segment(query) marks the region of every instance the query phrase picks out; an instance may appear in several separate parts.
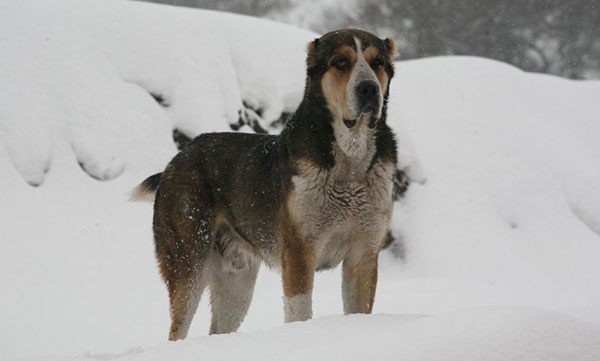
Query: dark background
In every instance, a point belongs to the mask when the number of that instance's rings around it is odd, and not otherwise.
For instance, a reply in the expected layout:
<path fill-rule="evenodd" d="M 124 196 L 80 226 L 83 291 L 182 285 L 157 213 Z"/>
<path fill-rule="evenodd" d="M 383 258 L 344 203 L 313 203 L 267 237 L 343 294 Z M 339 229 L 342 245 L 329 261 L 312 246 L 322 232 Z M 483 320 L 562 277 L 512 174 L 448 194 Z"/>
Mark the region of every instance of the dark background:
<path fill-rule="evenodd" d="M 600 79 L 600 0 L 328 0 L 324 1 L 304 0 L 145 0 L 152 2 L 219 10 L 268 18 L 288 23 L 320 33 L 344 27 L 356 27 L 371 31 L 382 37 L 392 36 L 396 39 L 401 59 L 410 59 L 441 55 L 473 55 L 491 58 L 512 64 L 526 71 L 548 73 L 575 79 Z"/>

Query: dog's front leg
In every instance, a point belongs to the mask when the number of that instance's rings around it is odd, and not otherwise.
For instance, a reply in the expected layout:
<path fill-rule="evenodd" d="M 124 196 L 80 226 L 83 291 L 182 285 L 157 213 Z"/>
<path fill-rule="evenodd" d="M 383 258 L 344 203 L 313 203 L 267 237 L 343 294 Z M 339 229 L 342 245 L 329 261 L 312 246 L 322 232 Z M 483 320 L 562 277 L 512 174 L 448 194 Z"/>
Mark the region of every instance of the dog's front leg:
<path fill-rule="evenodd" d="M 345 314 L 362 313 L 370 314 L 372 311 L 376 290 L 378 274 L 378 251 L 368 253 L 358 254 L 352 252 L 343 260 L 343 267 L 342 294 Z"/>
<path fill-rule="evenodd" d="M 282 249 L 282 261 L 281 259 L 284 296 L 284 302 L 285 322 L 305 321 L 312 317 L 312 293 L 314 274 L 314 251 L 309 241 L 302 239 L 291 227 L 284 239 Z"/>

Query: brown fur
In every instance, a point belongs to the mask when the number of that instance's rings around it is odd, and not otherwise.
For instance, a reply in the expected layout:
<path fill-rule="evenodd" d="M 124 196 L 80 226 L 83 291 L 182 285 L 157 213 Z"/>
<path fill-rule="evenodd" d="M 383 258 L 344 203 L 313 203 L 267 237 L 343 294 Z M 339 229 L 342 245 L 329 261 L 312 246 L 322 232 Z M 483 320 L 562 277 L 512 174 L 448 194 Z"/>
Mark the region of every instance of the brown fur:
<path fill-rule="evenodd" d="M 388 55 L 391 60 L 395 59 L 400 55 L 397 48 L 396 44 L 393 38 L 386 38 L 385 41 L 388 48 Z"/>
<path fill-rule="evenodd" d="M 364 51 L 364 56 L 367 62 L 370 63 L 377 57 L 379 56 L 379 52 L 378 49 L 374 46 L 368 46 Z"/>
<path fill-rule="evenodd" d="M 350 118 L 351 114 L 348 110 L 349 108 L 347 100 L 346 88 L 350 75 L 351 74 L 339 74 L 334 70 L 329 70 L 323 77 L 322 84 L 323 92 L 329 108 L 335 116 L 343 118 Z"/>
<path fill-rule="evenodd" d="M 306 294 L 312 291 L 314 270 L 314 251 L 310 243 L 307 238 L 301 235 L 301 231 L 297 229 L 297 224 L 290 219 L 289 211 L 284 211 L 281 224 L 282 232 L 280 237 L 281 261 L 281 265 L 284 295 L 287 297 L 293 297 L 302 294 Z"/>
<path fill-rule="evenodd" d="M 379 67 L 379 68 L 375 70 L 375 74 L 379 82 L 382 89 L 387 89 L 388 85 L 389 78 L 383 67 Z M 379 57 L 379 52 L 377 48 L 373 46 L 370 46 L 365 49 L 364 54 L 365 58 L 368 63 L 372 63 L 375 59 Z"/>
<path fill-rule="evenodd" d="M 344 294 L 344 314 L 361 313 L 371 313 L 374 304 L 377 282 L 377 276 L 378 272 L 377 267 L 378 261 L 376 252 L 366 256 L 362 256 L 360 260 L 348 261 L 344 261 L 342 269 L 343 277 L 342 291 Z"/>
<path fill-rule="evenodd" d="M 341 58 L 345 58 L 349 61 L 351 68 L 354 64 L 357 56 L 356 50 L 349 46 L 343 46 L 332 56 L 329 62 L 329 69 L 323 77 L 321 82 L 324 95 L 330 110 L 334 113 L 334 117 L 339 116 L 345 118 L 351 117 L 351 115 L 348 111 L 349 107 L 347 100 L 346 88 L 352 72 L 341 72 L 331 65 L 337 60 Z"/>

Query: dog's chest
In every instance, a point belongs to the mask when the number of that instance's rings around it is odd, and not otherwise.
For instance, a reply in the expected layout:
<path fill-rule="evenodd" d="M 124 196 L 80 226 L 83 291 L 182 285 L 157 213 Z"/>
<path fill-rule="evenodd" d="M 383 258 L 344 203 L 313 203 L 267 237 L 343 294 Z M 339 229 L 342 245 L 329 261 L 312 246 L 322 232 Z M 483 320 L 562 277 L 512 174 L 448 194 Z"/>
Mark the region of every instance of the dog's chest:
<path fill-rule="evenodd" d="M 294 197 L 292 209 L 295 218 L 301 225 L 302 233 L 313 242 L 317 258 L 317 267 L 333 266 L 339 262 L 349 247 L 354 243 L 378 245 L 388 226 L 391 214 L 393 178 L 394 165 L 378 162 L 369 170 L 343 165 L 328 171 L 305 167 L 305 171 L 293 178 L 294 188 Z"/>

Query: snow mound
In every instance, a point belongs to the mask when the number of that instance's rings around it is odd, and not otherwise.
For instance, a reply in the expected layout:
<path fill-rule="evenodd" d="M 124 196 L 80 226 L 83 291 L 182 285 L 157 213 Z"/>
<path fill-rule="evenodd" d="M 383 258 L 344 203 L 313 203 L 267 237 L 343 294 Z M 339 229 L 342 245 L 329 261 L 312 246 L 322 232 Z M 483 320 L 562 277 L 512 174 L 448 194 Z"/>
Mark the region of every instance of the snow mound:
<path fill-rule="evenodd" d="M 91 176 L 100 180 L 112 179 L 128 168 L 164 165 L 175 150 L 170 137 L 172 127 L 191 137 L 205 131 L 230 130 L 229 124 L 239 126 L 251 120 L 266 130 L 285 112 L 293 111 L 301 99 L 304 81 L 305 44 L 317 35 L 290 26 L 243 16 L 126 1 L 53 1 L 26 0 L 1 2 L 0 7 L 0 78 L 0 132 L 4 133 L 4 143 L 15 167 L 30 185 L 41 185 L 56 160 L 58 149 L 70 148 L 81 167 Z M 164 134 L 157 142 L 152 134 Z M 158 160 L 154 148 L 162 152 Z"/>
<path fill-rule="evenodd" d="M 523 360 L 532 361 L 597 361 L 600 357 L 600 329 L 578 320 L 558 313 L 537 309 L 513 307 L 486 307 L 431 316 L 409 316 L 384 314 L 372 315 L 330 316 L 302 323 L 288 324 L 271 330 L 196 338 L 143 350 L 131 350 L 122 355 L 90 354 L 80 360 L 99 359 L 149 361 L 210 359 L 215 361 L 240 359 L 255 360 L 352 360 L 383 360 L 505 361 Z"/>
<path fill-rule="evenodd" d="M 597 102 L 600 97 L 600 82 L 576 82 L 549 76 L 528 74 L 499 62 L 468 57 L 446 57 L 399 63 L 391 91 L 390 118 L 395 128 L 403 132 L 417 147 L 420 162 L 427 173 L 428 184 L 411 188 L 405 203 L 399 204 L 393 228 L 404 236 L 407 253 L 407 271 L 421 276 L 460 277 L 477 275 L 491 282 L 528 280 L 539 287 L 577 288 L 598 295 L 597 289 L 588 286 L 600 283 L 600 273 L 594 271 L 600 258 L 600 180 L 600 125 L 598 121 Z"/>

